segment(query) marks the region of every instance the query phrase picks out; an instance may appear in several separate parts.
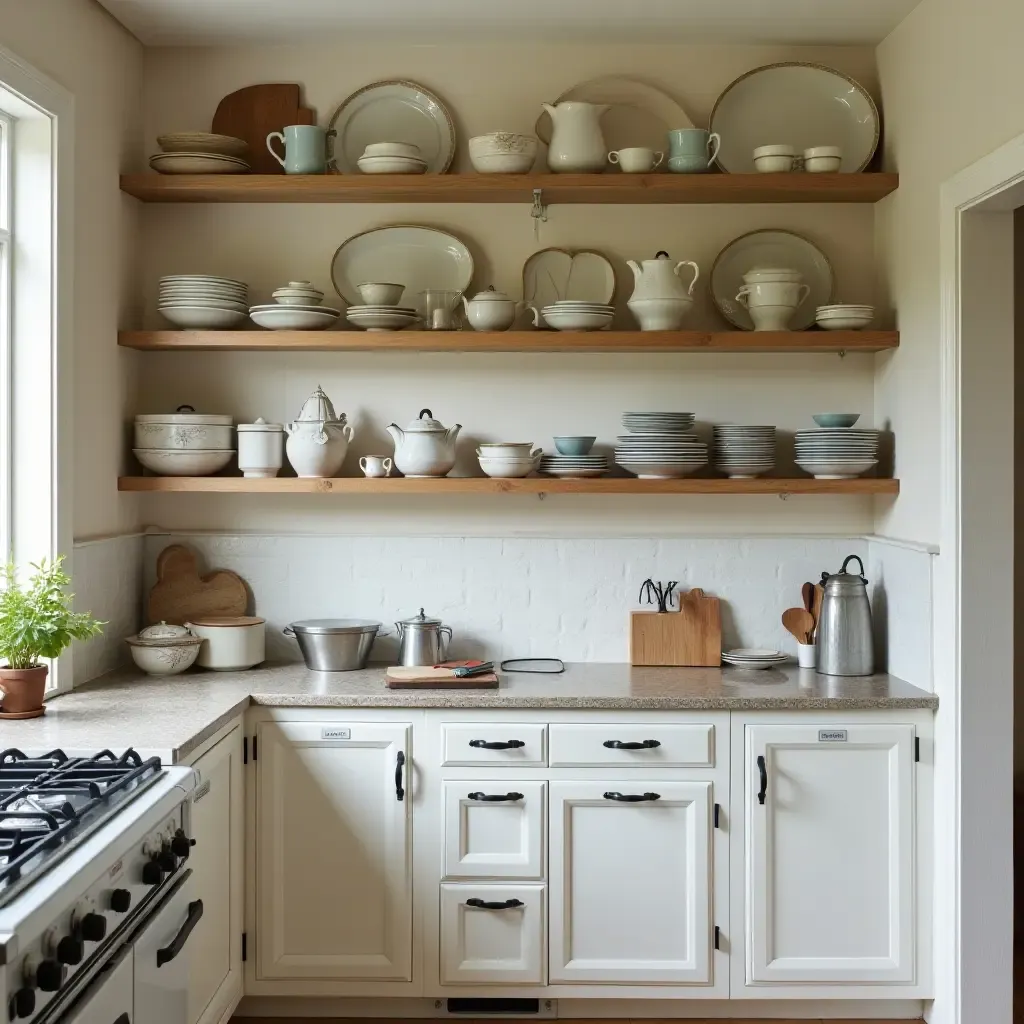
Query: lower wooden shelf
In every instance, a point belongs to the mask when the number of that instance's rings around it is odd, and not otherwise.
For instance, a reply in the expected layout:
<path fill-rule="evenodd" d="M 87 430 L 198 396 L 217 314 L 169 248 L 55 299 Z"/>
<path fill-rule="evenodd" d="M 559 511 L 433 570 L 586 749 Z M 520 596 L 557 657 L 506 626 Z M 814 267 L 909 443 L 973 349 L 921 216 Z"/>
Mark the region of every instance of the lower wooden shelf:
<path fill-rule="evenodd" d="M 899 480 L 884 478 L 863 478 L 840 480 L 822 480 L 810 478 L 760 478 L 744 480 L 708 478 L 689 478 L 670 480 L 639 479 L 630 477 L 607 477 L 592 479 L 566 479 L 543 477 L 515 479 L 497 479 L 473 477 L 451 477 L 436 479 L 388 478 L 380 479 L 354 478 L 319 479 L 282 477 L 262 479 L 223 476 L 197 477 L 143 477 L 119 477 L 119 491 L 173 493 L 353 494 L 434 495 L 545 494 L 640 495 L 660 494 L 751 495 L 895 495 L 899 493 Z"/>

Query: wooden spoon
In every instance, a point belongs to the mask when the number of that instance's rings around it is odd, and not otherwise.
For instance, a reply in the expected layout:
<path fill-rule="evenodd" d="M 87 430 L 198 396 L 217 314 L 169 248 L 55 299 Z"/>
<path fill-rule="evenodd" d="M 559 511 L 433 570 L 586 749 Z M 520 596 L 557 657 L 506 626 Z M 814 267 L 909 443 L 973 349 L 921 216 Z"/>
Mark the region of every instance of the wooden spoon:
<path fill-rule="evenodd" d="M 814 596 L 812 612 L 814 623 L 812 632 L 815 639 L 820 618 L 824 593 L 823 585 L 817 583 L 814 588 Z"/>
<path fill-rule="evenodd" d="M 813 614 L 814 584 L 810 582 L 804 582 L 801 588 L 801 595 L 804 608 Z"/>
<path fill-rule="evenodd" d="M 789 608 L 782 614 L 782 622 L 785 628 L 802 644 L 807 644 L 811 642 L 810 637 L 814 629 L 814 619 L 812 613 L 803 608 Z"/>

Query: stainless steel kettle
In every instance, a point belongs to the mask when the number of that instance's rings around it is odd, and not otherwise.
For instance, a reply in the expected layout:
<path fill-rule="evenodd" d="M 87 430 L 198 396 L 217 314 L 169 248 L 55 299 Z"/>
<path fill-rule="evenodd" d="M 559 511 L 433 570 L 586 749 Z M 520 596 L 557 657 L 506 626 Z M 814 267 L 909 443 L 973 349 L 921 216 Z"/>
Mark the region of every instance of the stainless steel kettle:
<path fill-rule="evenodd" d="M 441 620 L 426 616 L 422 607 L 417 616 L 396 622 L 400 640 L 399 665 L 413 667 L 434 666 L 446 660 L 447 644 L 452 639 L 452 629 L 442 624 Z"/>
<path fill-rule="evenodd" d="M 859 556 L 851 555 L 846 558 L 838 574 L 822 573 L 821 582 L 824 592 L 817 630 L 817 670 L 821 675 L 861 676 L 874 674 L 874 660 L 872 620 L 863 563 Z M 858 563 L 860 574 L 847 573 L 847 567 L 854 559 Z"/>

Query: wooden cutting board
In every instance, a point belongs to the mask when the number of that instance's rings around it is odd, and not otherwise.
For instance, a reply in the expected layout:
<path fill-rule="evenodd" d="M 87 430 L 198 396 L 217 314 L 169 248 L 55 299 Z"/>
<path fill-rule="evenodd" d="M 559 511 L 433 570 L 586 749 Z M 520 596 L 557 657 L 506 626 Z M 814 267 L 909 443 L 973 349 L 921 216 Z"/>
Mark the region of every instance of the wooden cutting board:
<path fill-rule="evenodd" d="M 453 675 L 453 668 L 461 664 L 475 664 L 469 663 L 451 662 L 439 667 L 410 667 L 396 666 L 388 668 L 386 674 L 386 686 L 393 689 L 406 688 L 428 689 L 465 688 L 497 688 L 498 678 L 494 672 L 461 678 Z"/>
<path fill-rule="evenodd" d="M 316 123 L 315 111 L 301 107 L 299 84 L 259 84 L 238 90 L 223 98 L 218 105 L 213 118 L 212 132 L 243 139 L 249 144 L 248 160 L 253 174 L 284 174 L 284 169 L 267 149 L 266 138 L 269 133 L 282 131 L 288 125 Z"/>
<path fill-rule="evenodd" d="M 163 621 L 180 625 L 197 618 L 211 616 L 244 616 L 248 603 L 247 586 L 240 576 L 227 570 L 218 570 L 201 576 L 196 554 L 183 545 L 171 545 L 161 552 L 157 560 L 157 582 L 151 590 L 147 601 L 146 622 L 151 624 Z"/>
<path fill-rule="evenodd" d="M 707 596 L 701 589 L 695 588 L 686 593 L 679 594 L 679 610 L 662 613 L 641 611 L 632 612 L 630 652 L 631 664 L 638 666 L 715 667 L 721 665 L 721 620 L 719 599 Z"/>

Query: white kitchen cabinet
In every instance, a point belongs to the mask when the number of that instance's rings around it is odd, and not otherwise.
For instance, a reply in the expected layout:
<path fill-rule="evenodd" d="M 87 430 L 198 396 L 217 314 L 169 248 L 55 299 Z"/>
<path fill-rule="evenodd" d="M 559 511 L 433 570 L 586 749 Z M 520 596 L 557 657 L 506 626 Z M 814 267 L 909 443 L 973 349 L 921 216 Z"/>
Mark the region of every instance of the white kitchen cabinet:
<path fill-rule="evenodd" d="M 405 722 L 340 721 L 334 716 L 313 721 L 259 722 L 256 729 L 256 935 L 258 979 L 411 980 L 413 916 L 411 822 L 411 726 Z"/>
<path fill-rule="evenodd" d="M 895 984 L 915 981 L 915 726 L 908 724 L 876 724 L 862 720 L 845 723 L 746 723 L 744 741 L 744 778 L 734 782 L 734 793 L 743 793 L 746 838 L 744 891 L 746 915 L 746 984 Z"/>
<path fill-rule="evenodd" d="M 442 984 L 542 984 L 544 980 L 544 886 L 524 884 L 442 884 L 440 888 L 440 976 Z"/>
<path fill-rule="evenodd" d="M 712 782 L 641 781 L 633 777 L 612 781 L 550 782 L 550 935 L 549 978 L 552 983 L 708 984 L 711 979 L 711 951 L 713 942 L 711 844 Z M 621 797 L 644 797 L 632 802 Z"/>
<path fill-rule="evenodd" d="M 244 916 L 244 807 L 241 727 L 237 725 L 193 762 L 198 777 L 191 804 L 191 835 L 196 841 L 187 863 L 193 872 L 191 887 L 194 898 L 202 898 L 204 913 L 190 938 L 191 964 L 188 973 L 188 1024 L 216 1024 L 233 1009 L 242 993 L 241 943 Z"/>

